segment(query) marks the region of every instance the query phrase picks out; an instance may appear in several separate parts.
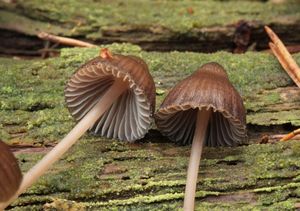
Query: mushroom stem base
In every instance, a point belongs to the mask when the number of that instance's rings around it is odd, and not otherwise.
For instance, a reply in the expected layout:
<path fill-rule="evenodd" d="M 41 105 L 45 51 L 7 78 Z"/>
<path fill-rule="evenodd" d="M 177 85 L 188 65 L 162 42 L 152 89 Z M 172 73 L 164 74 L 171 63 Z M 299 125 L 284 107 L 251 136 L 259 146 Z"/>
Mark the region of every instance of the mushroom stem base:
<path fill-rule="evenodd" d="M 199 111 L 198 110 L 197 117 L 195 131 L 192 145 L 191 152 L 188 169 L 187 174 L 187 179 L 185 191 L 184 206 L 184 211 L 192 211 L 194 210 L 195 198 L 196 189 L 198 173 L 200 162 L 201 156 L 206 134 L 206 131 L 209 120 L 211 113 L 211 109 L 207 110 L 203 109 Z"/>
<path fill-rule="evenodd" d="M 117 79 L 101 98 L 97 104 L 87 113 L 83 119 L 79 121 L 77 125 L 67 134 L 65 138 L 60 141 L 50 152 L 24 175 L 22 182 L 18 190 L 14 196 L 8 201 L 0 204 L 0 210 L 3 210 L 11 203 L 21 194 L 35 182 L 51 167 L 53 163 L 60 159 L 63 154 L 93 125 L 123 92 L 127 90 L 128 86 L 128 83 Z"/>

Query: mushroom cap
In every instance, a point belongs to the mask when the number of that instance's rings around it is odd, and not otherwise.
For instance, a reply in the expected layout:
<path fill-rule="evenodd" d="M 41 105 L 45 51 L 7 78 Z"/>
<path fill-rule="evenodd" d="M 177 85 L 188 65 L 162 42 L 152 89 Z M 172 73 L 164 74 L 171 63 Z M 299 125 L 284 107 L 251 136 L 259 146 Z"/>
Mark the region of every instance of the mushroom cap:
<path fill-rule="evenodd" d="M 22 179 L 22 174 L 18 165 L 18 163 L 16 159 L 12 153 L 7 145 L 1 141 L 0 142 L 0 202 L 4 202 L 11 198 L 16 192 L 18 189 L 21 183 Z"/>
<path fill-rule="evenodd" d="M 97 57 L 89 61 L 78 69 L 71 77 L 68 82 L 65 89 L 65 98 L 67 106 L 72 116 L 79 121 L 88 113 L 109 88 L 113 83 L 116 78 L 128 81 L 129 87 L 95 123 L 90 130 L 93 134 L 112 138 L 116 138 L 121 140 L 132 141 L 142 138 L 146 133 L 150 127 L 151 119 L 155 109 L 155 84 L 146 64 L 143 60 L 135 56 L 127 56 L 115 54 L 112 57 L 106 58 Z"/>
<path fill-rule="evenodd" d="M 193 138 L 198 110 L 211 108 L 213 111 L 209 121 L 208 127 L 205 140 L 205 145 L 210 146 L 233 146 L 242 143 L 246 140 L 246 117 L 242 99 L 237 91 L 231 84 L 223 67 L 216 63 L 208 63 L 201 67 L 190 76 L 177 84 L 169 93 L 163 102 L 159 110 L 155 115 L 155 121 L 159 130 L 171 140 L 180 144 L 190 144 Z"/>

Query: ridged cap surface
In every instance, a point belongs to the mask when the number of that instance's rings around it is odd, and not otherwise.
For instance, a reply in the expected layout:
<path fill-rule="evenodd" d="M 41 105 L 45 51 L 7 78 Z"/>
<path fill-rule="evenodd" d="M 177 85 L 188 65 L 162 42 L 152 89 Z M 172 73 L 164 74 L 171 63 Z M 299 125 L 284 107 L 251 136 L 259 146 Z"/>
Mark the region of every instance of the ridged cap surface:
<path fill-rule="evenodd" d="M 1 141 L 0 142 L 0 202 L 2 202 L 6 201 L 14 195 L 18 189 L 20 184 L 22 180 L 22 174 L 18 165 L 18 163 L 16 159 L 12 153 L 7 145 Z"/>
<path fill-rule="evenodd" d="M 173 141 L 182 144 L 189 144 L 192 142 L 198 110 L 212 108 L 213 112 L 209 121 L 208 129 L 205 144 L 209 146 L 233 146 L 242 143 L 246 140 L 246 117 L 242 99 L 237 91 L 231 84 L 223 67 L 216 63 L 208 63 L 201 67 L 190 76 L 177 84 L 168 94 L 155 116 L 155 120 L 158 128 L 162 133 Z"/>
<path fill-rule="evenodd" d="M 103 114 L 91 129 L 92 133 L 111 138 L 116 138 L 121 140 L 132 141 L 142 138 L 150 127 L 151 119 L 155 109 L 155 84 L 146 64 L 142 59 L 134 56 L 126 56 L 115 54 L 110 58 L 105 58 L 97 57 L 91 60 L 78 69 L 70 78 L 65 89 L 65 99 L 69 110 L 73 117 L 78 121 L 82 119 L 87 113 L 98 101 L 101 97 L 112 84 L 116 78 L 120 78 L 129 82 L 130 88 L 120 96 L 116 102 Z"/>

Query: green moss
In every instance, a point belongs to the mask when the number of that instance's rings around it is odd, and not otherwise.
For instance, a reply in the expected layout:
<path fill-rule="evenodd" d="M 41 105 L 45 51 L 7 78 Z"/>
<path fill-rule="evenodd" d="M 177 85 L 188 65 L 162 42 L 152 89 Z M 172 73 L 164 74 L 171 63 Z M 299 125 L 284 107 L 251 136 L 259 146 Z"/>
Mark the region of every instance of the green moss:
<path fill-rule="evenodd" d="M 300 124 L 299 116 L 300 114 L 300 110 L 294 110 L 292 111 L 279 111 L 274 113 L 274 112 L 257 113 L 249 114 L 247 117 L 247 122 L 252 124 L 255 125 L 264 125 L 268 126 L 273 125 L 279 125 L 291 123 L 294 126 L 299 126 Z"/>
<path fill-rule="evenodd" d="M 260 195 L 259 201 L 264 205 L 266 205 L 275 204 L 273 203 L 284 201 L 288 199 L 291 192 L 290 190 L 287 190 L 283 191 L 276 191 L 271 193 L 265 194 Z"/>
<path fill-rule="evenodd" d="M 289 199 L 284 201 L 276 203 L 275 203 L 271 206 L 273 210 L 295 210 L 295 205 L 298 200 L 296 199 Z"/>
<path fill-rule="evenodd" d="M 280 102 L 281 98 L 281 97 L 279 93 L 273 92 L 275 93 L 272 93 L 266 96 L 266 101 L 271 104 L 274 103 L 272 104 L 278 103 L 279 100 Z"/>
<path fill-rule="evenodd" d="M 73 210 L 82 211 L 86 210 L 82 204 L 78 203 L 74 202 L 76 201 L 72 201 L 61 199 L 54 199 L 52 203 L 47 204 L 43 207 L 45 211 L 60 210 Z"/>
<path fill-rule="evenodd" d="M 260 112 L 265 111 L 272 110 L 272 108 L 274 105 L 284 103 L 286 100 L 282 98 L 279 92 L 280 91 L 276 89 L 274 90 L 269 91 L 265 91 L 262 93 L 257 93 L 257 95 L 255 96 L 253 95 L 246 97 L 245 102 L 248 111 Z"/>
<path fill-rule="evenodd" d="M 281 186 L 277 186 L 269 187 L 254 189 L 253 192 L 267 192 L 267 193 L 279 191 L 279 193 L 281 189 L 282 190 L 293 188 L 298 188 L 300 187 L 300 183 L 289 183 L 289 184 Z"/>
<path fill-rule="evenodd" d="M 129 206 L 135 204 L 151 204 L 159 202 L 168 201 L 172 201 L 180 199 L 183 199 L 184 195 L 183 193 L 175 193 L 173 194 L 156 195 L 150 196 L 139 196 L 125 200 L 111 200 L 107 202 L 86 202 L 77 203 L 71 202 L 72 205 L 79 205 L 79 207 L 90 209 L 94 209 L 102 207 L 113 206 L 125 206 L 123 205 Z M 207 196 L 216 196 L 220 193 L 212 192 L 210 192 L 200 191 L 196 193 L 196 197 L 199 198 Z M 70 203 L 69 201 L 56 199 L 53 204 L 56 208 L 57 206 L 57 201 L 58 201 L 60 207 L 63 203 L 66 207 L 66 203 Z"/>

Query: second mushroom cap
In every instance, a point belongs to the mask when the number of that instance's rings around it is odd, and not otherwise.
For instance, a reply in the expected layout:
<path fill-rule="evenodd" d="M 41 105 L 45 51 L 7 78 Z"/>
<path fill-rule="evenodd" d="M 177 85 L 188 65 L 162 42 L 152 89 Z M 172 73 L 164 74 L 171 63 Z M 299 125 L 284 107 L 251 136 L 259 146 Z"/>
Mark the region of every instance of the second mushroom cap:
<path fill-rule="evenodd" d="M 196 72 L 176 85 L 168 94 L 155 116 L 155 120 L 158 128 L 162 133 L 173 141 L 182 144 L 189 144 L 192 142 L 198 110 L 211 108 L 213 112 L 209 121 L 208 130 L 206 137 L 205 144 L 209 146 L 233 146 L 245 141 L 246 135 L 246 128 L 245 109 L 241 98 L 239 94 L 229 81 L 227 74 L 222 66 L 216 63 L 208 63 L 199 68 Z"/>

